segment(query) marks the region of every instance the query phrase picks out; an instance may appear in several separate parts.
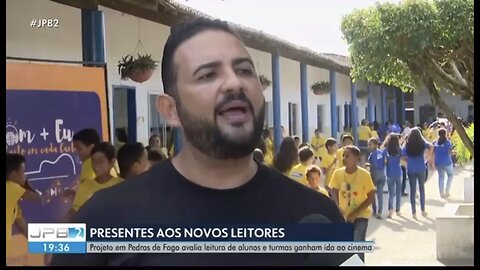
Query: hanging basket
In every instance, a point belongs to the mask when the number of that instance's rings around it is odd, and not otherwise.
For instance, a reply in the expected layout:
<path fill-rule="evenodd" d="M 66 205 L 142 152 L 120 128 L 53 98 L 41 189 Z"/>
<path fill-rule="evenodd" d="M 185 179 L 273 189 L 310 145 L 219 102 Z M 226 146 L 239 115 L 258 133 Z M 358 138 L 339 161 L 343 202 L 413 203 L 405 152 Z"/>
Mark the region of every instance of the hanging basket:
<path fill-rule="evenodd" d="M 311 87 L 312 92 L 316 95 L 322 95 L 330 93 L 331 89 L 331 86 L 329 82 L 325 81 L 316 81 L 318 82 L 314 82 Z"/>
<path fill-rule="evenodd" d="M 132 70 L 131 74 L 128 76 L 130 79 L 138 83 L 142 83 L 150 79 L 154 72 L 154 70 L 152 69 L 134 69 L 136 70 Z"/>

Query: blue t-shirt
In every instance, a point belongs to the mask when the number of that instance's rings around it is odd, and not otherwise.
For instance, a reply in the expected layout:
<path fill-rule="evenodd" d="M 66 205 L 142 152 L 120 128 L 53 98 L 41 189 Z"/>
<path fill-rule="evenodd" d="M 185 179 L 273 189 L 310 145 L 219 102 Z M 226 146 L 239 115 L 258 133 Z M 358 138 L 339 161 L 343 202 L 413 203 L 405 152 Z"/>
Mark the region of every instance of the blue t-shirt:
<path fill-rule="evenodd" d="M 435 165 L 449 165 L 453 164 L 449 151 L 450 151 L 452 146 L 450 141 L 446 140 L 442 145 L 438 144 L 436 140 L 433 144 L 435 155 Z"/>
<path fill-rule="evenodd" d="M 402 153 L 398 153 L 398 155 L 394 156 L 388 154 L 388 150 L 386 148 L 384 151 L 384 155 L 387 159 L 387 168 L 386 173 L 387 171 L 387 177 L 400 177 L 402 176 L 402 172 L 401 168 L 400 163 L 401 156 L 399 155 Z"/>
<path fill-rule="evenodd" d="M 407 158 L 407 168 L 408 172 L 416 173 L 420 172 L 425 171 L 426 167 L 424 156 L 424 152 L 417 156 L 412 156 L 407 154 L 406 147 L 406 146 L 402 148 L 402 156 L 406 156 Z M 423 151 L 424 150 L 428 148 L 430 144 L 426 142 L 425 142 Z"/>
<path fill-rule="evenodd" d="M 385 168 L 385 158 L 384 154 L 381 150 L 377 149 L 370 153 L 368 160 L 369 161 L 371 170 L 381 170 Z"/>

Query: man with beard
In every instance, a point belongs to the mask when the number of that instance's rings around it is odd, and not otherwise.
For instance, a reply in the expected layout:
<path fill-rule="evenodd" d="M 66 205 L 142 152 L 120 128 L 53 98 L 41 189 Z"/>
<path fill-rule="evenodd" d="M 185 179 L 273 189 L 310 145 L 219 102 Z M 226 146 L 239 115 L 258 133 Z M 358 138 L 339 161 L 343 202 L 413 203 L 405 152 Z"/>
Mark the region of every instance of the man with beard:
<path fill-rule="evenodd" d="M 334 223 L 345 222 L 334 202 L 322 195 L 255 161 L 252 156 L 262 132 L 265 102 L 262 89 L 251 57 L 239 38 L 224 21 L 196 18 L 172 28 L 164 49 L 162 63 L 162 78 L 165 94 L 158 99 L 157 108 L 168 124 L 181 129 L 182 149 L 173 159 L 165 161 L 147 172 L 110 189 L 97 192 L 80 210 L 73 221 L 87 223 L 89 227 L 97 225 L 148 224 L 196 225 L 207 224 L 293 224 L 312 214 L 322 215 Z M 269 265 L 304 265 L 306 260 L 302 254 L 270 254 L 260 253 L 216 254 L 180 253 L 154 254 L 107 254 L 59 255 L 54 257 L 52 265 L 166 266 L 192 265 L 197 266 Z M 345 256 L 327 255 L 321 264 L 339 265 L 345 260 Z"/>

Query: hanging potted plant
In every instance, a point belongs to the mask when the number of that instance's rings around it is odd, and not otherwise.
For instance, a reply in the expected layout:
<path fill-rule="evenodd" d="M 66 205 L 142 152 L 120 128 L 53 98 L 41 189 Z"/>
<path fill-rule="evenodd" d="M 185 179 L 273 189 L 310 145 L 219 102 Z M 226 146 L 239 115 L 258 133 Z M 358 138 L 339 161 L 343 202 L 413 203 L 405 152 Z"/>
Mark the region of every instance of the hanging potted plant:
<path fill-rule="evenodd" d="M 271 85 L 271 82 L 265 75 L 261 74 L 259 75 L 259 79 L 264 91 Z"/>
<path fill-rule="evenodd" d="M 157 66 L 157 62 L 152 59 L 151 55 L 146 54 L 144 55 L 138 54 L 136 58 L 130 55 L 127 55 L 120 60 L 118 64 L 118 71 L 121 77 L 121 79 L 125 80 L 129 78 L 134 81 L 138 83 L 142 83 L 149 79 L 152 75 Z"/>
<path fill-rule="evenodd" d="M 357 98 L 360 99 L 364 99 L 368 97 L 368 91 L 366 90 L 358 90 L 357 93 Z"/>
<path fill-rule="evenodd" d="M 331 89 L 331 87 L 330 82 L 324 81 L 317 81 L 312 84 L 311 89 L 315 95 L 321 95 L 330 93 Z"/>

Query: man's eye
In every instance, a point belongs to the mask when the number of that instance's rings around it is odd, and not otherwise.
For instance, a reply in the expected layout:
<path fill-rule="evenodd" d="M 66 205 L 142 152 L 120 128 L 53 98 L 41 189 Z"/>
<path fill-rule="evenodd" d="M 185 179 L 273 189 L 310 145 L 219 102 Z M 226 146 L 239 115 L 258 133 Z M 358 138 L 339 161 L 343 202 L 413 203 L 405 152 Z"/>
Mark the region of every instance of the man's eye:
<path fill-rule="evenodd" d="M 198 80 L 206 80 L 214 78 L 216 74 L 214 72 L 210 72 L 198 78 Z"/>
<path fill-rule="evenodd" d="M 253 73 L 253 71 L 249 69 L 239 69 L 238 72 L 239 74 L 246 75 L 252 75 Z"/>

